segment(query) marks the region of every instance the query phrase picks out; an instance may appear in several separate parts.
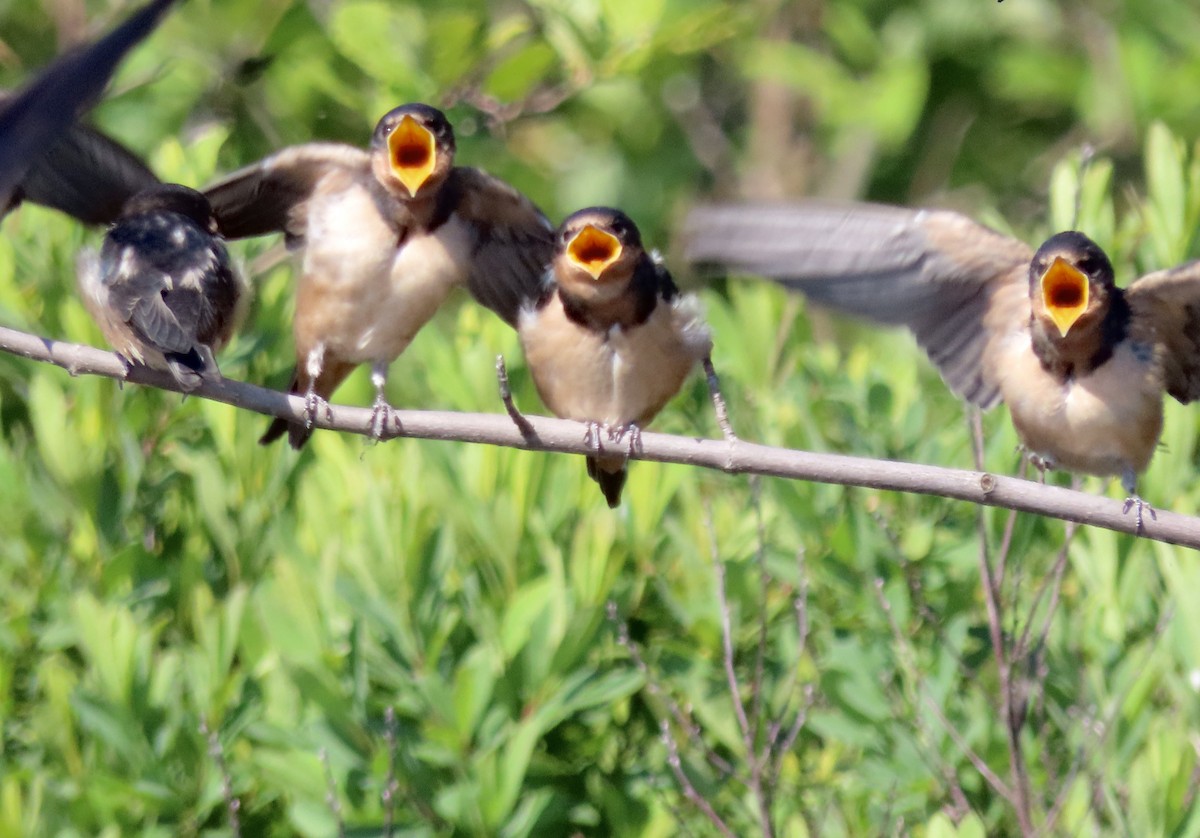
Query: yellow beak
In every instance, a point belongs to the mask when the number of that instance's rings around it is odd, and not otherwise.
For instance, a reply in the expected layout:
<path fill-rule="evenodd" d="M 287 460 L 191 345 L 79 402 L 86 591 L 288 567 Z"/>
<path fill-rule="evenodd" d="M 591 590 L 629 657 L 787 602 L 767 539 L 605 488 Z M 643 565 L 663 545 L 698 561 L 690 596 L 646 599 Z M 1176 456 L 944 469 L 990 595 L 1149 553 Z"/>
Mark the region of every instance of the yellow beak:
<path fill-rule="evenodd" d="M 567 255 L 575 265 L 587 271 L 595 280 L 599 280 L 603 273 L 620 258 L 623 247 L 619 240 L 614 236 L 589 224 L 577 233 L 567 245 Z"/>
<path fill-rule="evenodd" d="M 435 169 L 437 158 L 435 139 L 431 132 L 415 120 L 412 116 L 406 115 L 396 126 L 388 137 L 389 160 L 392 171 L 408 191 L 411 197 L 415 197 L 418 191 L 431 175 Z"/>
<path fill-rule="evenodd" d="M 1058 328 L 1061 336 L 1065 337 L 1073 325 L 1087 308 L 1089 300 L 1089 283 L 1086 275 L 1065 261 L 1061 257 L 1057 257 L 1041 278 L 1041 288 L 1045 307 Z"/>

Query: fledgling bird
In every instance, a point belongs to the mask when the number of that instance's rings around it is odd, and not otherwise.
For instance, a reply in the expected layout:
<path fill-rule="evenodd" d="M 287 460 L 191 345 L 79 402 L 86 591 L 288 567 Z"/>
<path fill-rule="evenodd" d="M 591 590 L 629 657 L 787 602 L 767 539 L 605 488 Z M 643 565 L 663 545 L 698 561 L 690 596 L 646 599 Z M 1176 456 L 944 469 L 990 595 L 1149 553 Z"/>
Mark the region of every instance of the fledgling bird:
<path fill-rule="evenodd" d="M 637 225 L 620 210 L 596 207 L 577 211 L 563 222 L 557 233 L 557 249 L 536 301 L 521 311 L 518 332 L 528 366 L 541 399 L 557 416 L 589 423 L 597 453 L 587 457 L 588 474 L 598 483 L 610 508 L 618 506 L 627 474 L 627 454 L 603 451 L 598 425 L 608 426 L 610 439 L 638 434 L 679 390 L 695 365 L 709 357 L 713 342 L 694 295 L 681 295 L 662 262 L 645 251 Z"/>
<path fill-rule="evenodd" d="M 479 170 L 453 165 L 456 147 L 452 128 L 441 110 L 415 102 L 392 109 L 377 124 L 368 150 L 332 143 L 312 143 L 285 149 L 207 188 L 223 233 L 230 239 L 284 231 L 290 247 L 302 249 L 294 325 L 297 366 L 289 392 L 305 394 L 308 416 L 305 424 L 276 419 L 261 440 L 265 445 L 286 433 L 293 448 L 301 448 L 312 434 L 312 419 L 356 366 L 370 363 L 376 392 L 372 425 L 381 436 L 392 415 L 384 393 L 387 371 L 456 285 L 464 285 L 475 298 L 513 325 L 522 302 L 536 295 L 542 272 L 553 251 L 553 228 L 535 205 L 507 184 Z"/>
<path fill-rule="evenodd" d="M 1145 504 L 1136 493 L 1137 478 L 1150 461 L 1163 425 L 1163 391 L 1185 404 L 1200 398 L 1200 261 L 1143 276 L 1124 289 L 1116 287 L 1112 264 L 1100 247 L 1080 231 L 1054 235 L 1034 252 L 1021 242 L 949 211 L 911 210 L 872 205 L 838 206 L 815 202 L 791 205 L 715 206 L 695 209 L 685 222 L 686 254 L 690 262 L 715 264 L 772 278 L 824 305 L 882 323 L 908 326 L 955 394 L 985 409 L 1006 401 L 1019 436 L 1041 466 L 1120 478 L 1129 495 L 1125 510 L 1136 507 L 1140 531 Z"/>
<path fill-rule="evenodd" d="M 93 184 L 102 194 L 74 195 L 68 191 L 43 191 L 56 168 L 76 160 L 82 165 L 89 156 L 106 162 L 113 177 L 123 172 L 136 179 L 149 171 L 132 173 L 141 163 L 112 150 L 105 138 L 96 141 L 96 132 L 71 128 L 80 113 L 95 103 L 124 55 L 152 31 L 175 0 L 154 0 L 96 42 L 61 56 L 20 91 L 5 95 L 0 103 L 0 216 L 25 197 L 39 203 L 68 202 L 64 210 L 73 214 L 100 212 L 96 207 L 109 206 L 107 222 L 117 209 L 103 176 Z M 140 186 L 151 186 L 153 181 L 143 181 Z M 121 194 L 117 204 L 129 195 Z M 70 207 L 81 206 L 76 213 Z"/>
<path fill-rule="evenodd" d="M 220 375 L 213 355 L 228 342 L 236 325 L 243 288 L 219 235 L 208 201 L 201 193 L 179 185 L 163 184 L 137 194 L 127 202 L 117 223 L 108 231 L 99 254 L 89 253 L 82 256 L 78 280 L 85 304 L 112 347 L 128 362 L 169 371 L 181 386 L 189 390 Z"/>

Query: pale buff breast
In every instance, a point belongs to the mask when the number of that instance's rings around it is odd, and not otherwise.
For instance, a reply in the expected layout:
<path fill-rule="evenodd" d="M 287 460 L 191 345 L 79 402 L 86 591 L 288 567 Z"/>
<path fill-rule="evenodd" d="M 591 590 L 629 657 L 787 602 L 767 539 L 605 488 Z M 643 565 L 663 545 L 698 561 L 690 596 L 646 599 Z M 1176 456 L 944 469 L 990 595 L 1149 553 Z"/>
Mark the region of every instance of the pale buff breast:
<path fill-rule="evenodd" d="M 518 325 L 523 349 L 541 399 L 556 415 L 581 421 L 595 421 L 608 424 L 648 423 L 679 390 L 695 363 L 711 350 L 710 333 L 698 314 L 694 301 L 687 297 L 673 305 L 659 305 L 647 322 L 631 329 L 612 328 L 607 334 L 591 331 L 567 319 L 558 296 L 554 298 L 539 311 L 524 310 Z"/>
<path fill-rule="evenodd" d="M 404 350 L 420 328 L 429 320 L 454 286 L 466 280 L 471 244 L 467 229 L 454 217 L 431 235 L 412 235 L 401 245 L 394 229 L 384 221 L 366 187 L 354 183 L 332 195 L 325 195 L 319 205 L 310 205 L 297 307 L 306 314 L 295 323 L 297 345 L 304 352 L 322 342 L 328 352 L 342 360 L 355 363 L 392 360 Z"/>
<path fill-rule="evenodd" d="M 1028 332 L 1009 336 L 996 359 L 1003 399 L 1008 404 L 1014 424 L 1024 443 L 1036 454 L 1047 456 L 1064 469 L 1102 475 L 1119 475 L 1128 470 L 1142 472 L 1152 456 L 1162 428 L 1162 388 L 1150 348 L 1127 341 L 1120 346 L 1110 360 L 1087 376 L 1060 384 L 1042 368 L 1032 350 Z"/>

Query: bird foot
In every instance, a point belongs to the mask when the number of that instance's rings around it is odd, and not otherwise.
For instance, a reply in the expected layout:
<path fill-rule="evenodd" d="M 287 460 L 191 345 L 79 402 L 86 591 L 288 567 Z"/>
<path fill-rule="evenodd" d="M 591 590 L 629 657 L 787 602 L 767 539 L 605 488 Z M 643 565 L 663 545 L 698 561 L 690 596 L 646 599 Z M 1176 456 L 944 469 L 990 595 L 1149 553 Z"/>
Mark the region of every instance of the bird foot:
<path fill-rule="evenodd" d="M 1133 495 L 1126 498 L 1123 507 L 1123 513 L 1128 514 L 1132 508 L 1136 510 L 1136 530 L 1139 535 L 1144 531 L 1143 516 L 1144 511 L 1148 511 L 1151 519 L 1157 521 L 1156 510 L 1137 495 Z"/>
<path fill-rule="evenodd" d="M 394 422 L 397 430 L 401 427 L 398 417 L 393 409 L 388 403 L 382 393 L 376 396 L 372 409 L 370 425 L 370 434 L 373 439 L 380 441 L 384 439 L 390 424 Z"/>
<path fill-rule="evenodd" d="M 640 428 L 635 422 L 626 424 L 620 424 L 608 427 L 608 437 L 610 441 L 620 443 L 628 436 L 628 447 L 627 452 L 629 456 L 634 456 L 642 452 L 642 433 Z"/>
<path fill-rule="evenodd" d="M 332 420 L 333 416 L 332 409 L 328 401 L 321 397 L 313 390 L 309 390 L 305 395 L 305 425 L 306 429 L 310 430 L 314 427 L 319 411 L 323 406 L 327 420 Z"/>
<path fill-rule="evenodd" d="M 597 452 L 603 451 L 602 436 L 603 427 L 600 423 L 593 421 L 587 421 L 585 424 L 585 432 L 583 438 L 584 444 Z"/>
<path fill-rule="evenodd" d="M 1056 461 L 1051 457 L 1047 455 L 1042 455 L 1024 448 L 1024 446 L 1020 446 L 1019 450 L 1024 451 L 1030 464 L 1039 472 L 1039 482 L 1045 485 L 1047 472 L 1056 468 Z"/>

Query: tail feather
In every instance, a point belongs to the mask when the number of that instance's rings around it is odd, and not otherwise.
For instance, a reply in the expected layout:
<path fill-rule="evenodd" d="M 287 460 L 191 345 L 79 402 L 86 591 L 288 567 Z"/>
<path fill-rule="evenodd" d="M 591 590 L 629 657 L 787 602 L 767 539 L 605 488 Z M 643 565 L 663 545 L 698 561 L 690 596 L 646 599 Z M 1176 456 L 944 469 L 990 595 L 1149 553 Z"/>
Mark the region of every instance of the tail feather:
<path fill-rule="evenodd" d="M 610 508 L 617 508 L 620 503 L 621 494 L 627 478 L 627 467 L 623 459 L 615 469 L 605 467 L 611 465 L 611 461 L 601 463 L 596 457 L 586 457 L 588 476 L 598 484 Z"/>
<path fill-rule="evenodd" d="M 302 422 L 294 422 L 281 418 L 275 418 L 259 440 L 259 445 L 269 445 L 287 434 L 290 446 L 296 450 L 300 450 L 312 435 L 313 429 Z M 293 378 L 288 390 L 289 394 L 304 394 L 307 390 L 307 384 L 302 384 L 298 372 Z"/>
<path fill-rule="evenodd" d="M 298 450 L 302 449 L 313 434 L 314 429 L 305 422 L 276 418 L 258 442 L 263 445 L 267 445 L 282 437 L 286 432 L 291 448 Z M 333 393 L 355 368 L 356 364 L 344 362 L 327 358 L 324 366 L 317 378 L 311 385 L 313 392 L 323 400 L 328 400 Z M 306 395 L 310 386 L 309 377 L 298 368 L 295 373 L 288 391 L 291 394 Z"/>

